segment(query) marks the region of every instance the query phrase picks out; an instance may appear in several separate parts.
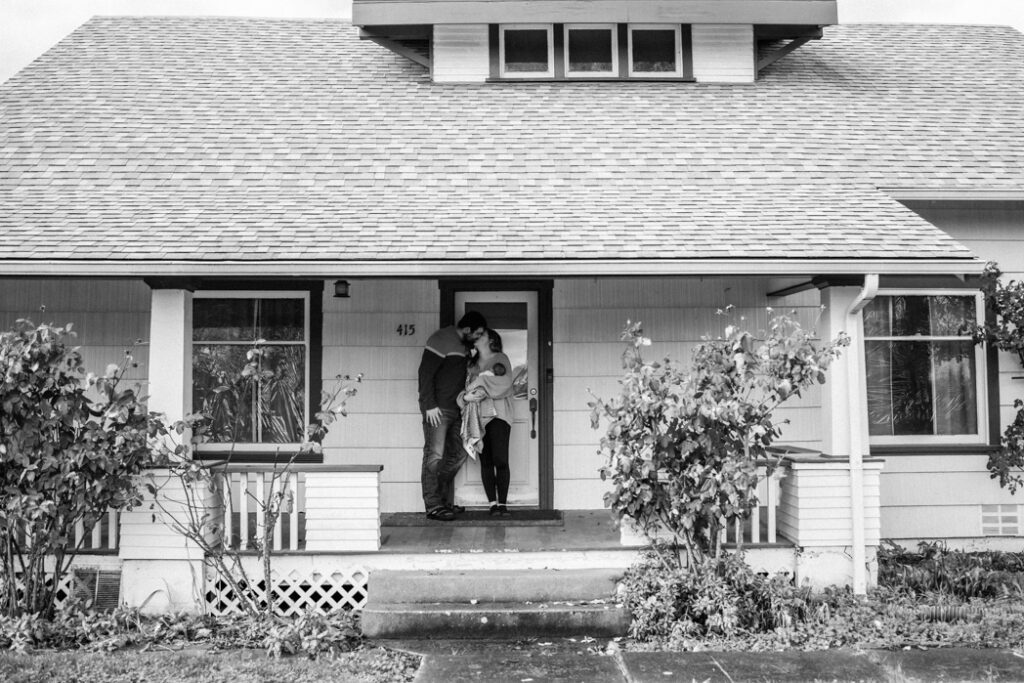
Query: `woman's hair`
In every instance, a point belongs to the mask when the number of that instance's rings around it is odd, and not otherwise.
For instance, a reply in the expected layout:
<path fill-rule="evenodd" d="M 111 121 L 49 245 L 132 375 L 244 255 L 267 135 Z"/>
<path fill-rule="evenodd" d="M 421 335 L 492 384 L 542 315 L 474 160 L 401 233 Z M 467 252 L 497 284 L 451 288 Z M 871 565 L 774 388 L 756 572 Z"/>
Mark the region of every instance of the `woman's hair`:
<path fill-rule="evenodd" d="M 501 337 L 498 332 L 490 328 L 485 328 L 484 333 L 488 336 L 489 347 L 492 352 L 499 353 L 503 351 L 503 346 Z"/>

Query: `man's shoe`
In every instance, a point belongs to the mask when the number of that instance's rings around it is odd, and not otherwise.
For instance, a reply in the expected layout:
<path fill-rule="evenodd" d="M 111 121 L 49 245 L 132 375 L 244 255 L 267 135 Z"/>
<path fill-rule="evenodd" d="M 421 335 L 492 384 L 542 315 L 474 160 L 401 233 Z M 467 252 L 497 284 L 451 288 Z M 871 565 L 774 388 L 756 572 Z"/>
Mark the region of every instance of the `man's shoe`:
<path fill-rule="evenodd" d="M 427 512 L 426 517 L 431 520 L 442 521 L 451 521 L 455 520 L 455 514 L 450 510 L 444 507 L 439 507 Z"/>
<path fill-rule="evenodd" d="M 453 504 L 446 504 L 446 509 L 453 513 L 457 514 L 461 514 L 467 511 L 464 506 Z"/>

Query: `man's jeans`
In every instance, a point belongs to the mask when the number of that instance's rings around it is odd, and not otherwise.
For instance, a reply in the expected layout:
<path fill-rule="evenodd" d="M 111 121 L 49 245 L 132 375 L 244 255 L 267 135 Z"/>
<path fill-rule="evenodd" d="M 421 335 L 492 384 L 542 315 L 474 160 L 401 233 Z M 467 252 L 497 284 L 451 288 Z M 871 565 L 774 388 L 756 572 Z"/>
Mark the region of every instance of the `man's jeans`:
<path fill-rule="evenodd" d="M 424 446 L 421 477 L 423 500 L 427 512 L 454 502 L 454 480 L 468 456 L 463 447 L 460 433 L 461 425 L 461 416 L 459 411 L 442 409 L 441 423 L 436 427 L 432 427 L 423 419 Z"/>

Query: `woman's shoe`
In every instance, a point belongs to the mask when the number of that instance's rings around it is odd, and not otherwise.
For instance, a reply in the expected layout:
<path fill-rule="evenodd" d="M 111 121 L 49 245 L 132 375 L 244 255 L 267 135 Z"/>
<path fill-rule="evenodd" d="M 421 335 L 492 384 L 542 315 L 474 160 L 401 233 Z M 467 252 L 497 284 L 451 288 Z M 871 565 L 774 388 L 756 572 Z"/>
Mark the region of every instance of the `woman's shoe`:
<path fill-rule="evenodd" d="M 489 516 L 496 516 L 500 515 L 498 506 L 495 502 L 495 504 L 491 504 L 489 510 Z"/>
<path fill-rule="evenodd" d="M 499 504 L 497 507 L 498 513 L 500 516 L 505 517 L 511 516 L 511 512 L 508 509 L 505 504 Z"/>

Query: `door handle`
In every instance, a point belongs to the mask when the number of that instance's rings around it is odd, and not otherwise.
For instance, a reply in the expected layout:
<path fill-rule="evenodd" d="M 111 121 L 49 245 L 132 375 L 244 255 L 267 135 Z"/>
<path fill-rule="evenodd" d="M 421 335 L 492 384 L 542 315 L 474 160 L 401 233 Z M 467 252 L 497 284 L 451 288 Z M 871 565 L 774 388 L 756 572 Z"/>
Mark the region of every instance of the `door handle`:
<path fill-rule="evenodd" d="M 531 430 L 530 435 L 532 439 L 537 439 L 536 422 L 536 417 L 538 406 L 537 398 L 533 397 L 529 401 L 529 407 L 531 414 Z"/>

